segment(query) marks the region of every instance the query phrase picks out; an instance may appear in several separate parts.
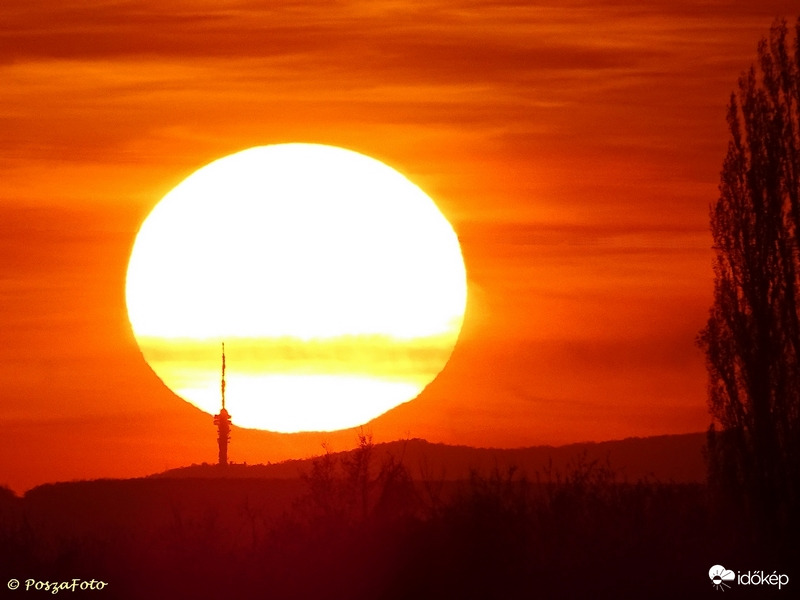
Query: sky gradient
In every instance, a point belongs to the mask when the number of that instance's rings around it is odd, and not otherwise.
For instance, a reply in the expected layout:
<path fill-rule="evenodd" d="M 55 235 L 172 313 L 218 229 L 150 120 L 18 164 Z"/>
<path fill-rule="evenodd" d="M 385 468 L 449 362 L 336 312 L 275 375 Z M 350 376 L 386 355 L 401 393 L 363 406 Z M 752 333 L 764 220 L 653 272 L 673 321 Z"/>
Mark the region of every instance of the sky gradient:
<path fill-rule="evenodd" d="M 159 199 L 194 170 L 222 156 L 256 145 L 290 142 L 330 143 L 373 156 L 404 173 L 435 200 L 459 236 L 467 270 L 468 304 L 462 335 L 447 367 L 420 397 L 367 425 L 377 442 L 412 436 L 453 444 L 514 447 L 698 431 L 708 426 L 704 361 L 694 342 L 711 302 L 712 278 L 708 207 L 716 198 L 720 165 L 727 145 L 726 106 L 739 74 L 755 60 L 757 44 L 776 17 L 794 18 L 792 2 L 464 2 L 273 2 L 237 1 L 151 2 L 6 0 L 0 8 L 0 341 L 1 401 L 0 481 L 20 491 L 45 481 L 106 476 L 133 476 L 216 458 L 215 431 L 210 417 L 172 395 L 145 364 L 133 337 L 125 310 L 125 271 L 138 227 Z M 234 428 L 229 455 L 236 462 L 258 463 L 317 454 L 323 441 L 339 451 L 355 444 L 355 432 L 281 435 Z"/>

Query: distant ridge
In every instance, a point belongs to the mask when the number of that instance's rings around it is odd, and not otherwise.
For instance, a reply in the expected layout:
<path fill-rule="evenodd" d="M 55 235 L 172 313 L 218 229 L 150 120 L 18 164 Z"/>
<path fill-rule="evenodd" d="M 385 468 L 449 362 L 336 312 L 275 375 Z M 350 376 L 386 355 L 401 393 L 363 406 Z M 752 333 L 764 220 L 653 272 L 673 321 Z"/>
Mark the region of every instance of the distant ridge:
<path fill-rule="evenodd" d="M 634 482 L 644 479 L 678 483 L 693 483 L 705 481 L 705 466 L 703 456 L 705 433 L 690 433 L 618 440 L 593 443 L 576 443 L 558 447 L 542 446 L 512 449 L 480 448 L 433 443 L 420 439 L 402 440 L 376 444 L 373 451 L 377 465 L 391 456 L 403 462 L 414 479 L 441 480 L 453 481 L 467 478 L 472 470 L 487 474 L 497 468 L 502 471 L 515 467 L 530 478 L 541 475 L 571 472 L 580 462 L 585 465 L 595 462 L 601 466 L 610 466 L 620 480 Z M 224 470 L 213 464 L 203 464 L 173 469 L 149 476 L 154 478 L 238 478 L 294 479 L 310 471 L 314 457 L 264 465 L 231 464 Z M 331 453 L 340 459 L 354 450 Z"/>

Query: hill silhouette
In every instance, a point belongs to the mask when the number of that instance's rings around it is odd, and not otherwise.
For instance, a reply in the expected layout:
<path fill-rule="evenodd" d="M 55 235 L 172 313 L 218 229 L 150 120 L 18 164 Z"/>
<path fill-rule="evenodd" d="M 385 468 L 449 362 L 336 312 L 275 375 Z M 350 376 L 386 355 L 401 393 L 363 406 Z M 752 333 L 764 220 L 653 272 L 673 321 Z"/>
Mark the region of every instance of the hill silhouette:
<path fill-rule="evenodd" d="M 390 456 L 403 461 L 413 479 L 454 481 L 468 479 L 471 471 L 486 473 L 497 468 L 504 470 L 512 466 L 532 477 L 547 471 L 566 472 L 575 466 L 577 462 L 596 462 L 609 465 L 620 480 L 636 481 L 646 479 L 679 483 L 697 483 L 705 481 L 706 472 L 703 456 L 705 433 L 678 434 L 592 443 L 578 443 L 556 447 L 542 446 L 512 449 L 480 448 L 431 443 L 421 439 L 404 440 L 375 444 L 373 452 L 380 462 Z M 293 479 L 307 473 L 316 458 L 257 465 L 233 464 L 223 470 L 212 464 L 195 465 L 173 469 L 150 476 L 161 478 L 203 478 L 207 477 Z M 336 459 L 346 458 L 353 450 L 332 453 Z"/>

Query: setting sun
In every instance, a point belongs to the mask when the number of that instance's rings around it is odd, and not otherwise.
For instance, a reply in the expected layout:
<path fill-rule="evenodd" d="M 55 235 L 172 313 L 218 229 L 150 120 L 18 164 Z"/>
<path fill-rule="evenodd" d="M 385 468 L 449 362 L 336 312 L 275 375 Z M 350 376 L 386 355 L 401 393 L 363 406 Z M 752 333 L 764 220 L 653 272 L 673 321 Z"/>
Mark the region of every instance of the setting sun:
<path fill-rule="evenodd" d="M 236 425 L 282 432 L 333 430 L 357 426 L 418 395 L 446 364 L 460 331 L 466 303 L 466 274 L 458 240 L 451 226 L 431 199 L 400 173 L 372 158 L 337 147 L 307 144 L 284 144 L 252 148 L 220 159 L 195 172 L 164 197 L 141 226 L 129 261 L 126 292 L 129 319 L 144 357 L 161 380 L 178 395 L 210 414 L 219 408 L 219 343 L 225 340 L 228 358 L 228 407 Z"/>

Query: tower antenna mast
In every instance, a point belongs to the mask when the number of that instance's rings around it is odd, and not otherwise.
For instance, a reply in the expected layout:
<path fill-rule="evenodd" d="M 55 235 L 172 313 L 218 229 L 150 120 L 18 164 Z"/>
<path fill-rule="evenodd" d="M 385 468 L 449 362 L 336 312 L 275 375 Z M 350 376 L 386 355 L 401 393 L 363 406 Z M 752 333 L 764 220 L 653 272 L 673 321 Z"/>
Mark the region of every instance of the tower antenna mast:
<path fill-rule="evenodd" d="M 221 382 L 221 395 L 222 409 L 225 410 L 225 394 L 226 384 L 225 377 L 226 365 L 225 352 L 224 341 L 222 344 L 222 359 Z"/>

